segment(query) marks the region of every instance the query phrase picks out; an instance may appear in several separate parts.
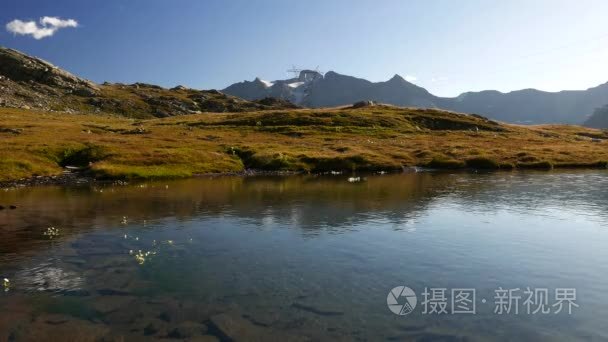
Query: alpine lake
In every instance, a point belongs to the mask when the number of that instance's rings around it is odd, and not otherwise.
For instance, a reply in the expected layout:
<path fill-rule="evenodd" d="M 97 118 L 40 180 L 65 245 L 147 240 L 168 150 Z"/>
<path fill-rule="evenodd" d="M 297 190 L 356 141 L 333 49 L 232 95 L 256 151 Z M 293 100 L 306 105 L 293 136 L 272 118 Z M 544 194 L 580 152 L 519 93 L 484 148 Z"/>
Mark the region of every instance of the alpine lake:
<path fill-rule="evenodd" d="M 165 181 L 28 187 L 0 189 L 0 247 L 0 341 L 33 341 L 51 339 L 58 341 L 118 340 L 133 341 L 155 339 L 205 341 L 364 341 L 386 340 L 413 341 L 608 341 L 608 171 L 458 172 L 418 172 L 395 174 L 352 175 L 224 176 Z"/>

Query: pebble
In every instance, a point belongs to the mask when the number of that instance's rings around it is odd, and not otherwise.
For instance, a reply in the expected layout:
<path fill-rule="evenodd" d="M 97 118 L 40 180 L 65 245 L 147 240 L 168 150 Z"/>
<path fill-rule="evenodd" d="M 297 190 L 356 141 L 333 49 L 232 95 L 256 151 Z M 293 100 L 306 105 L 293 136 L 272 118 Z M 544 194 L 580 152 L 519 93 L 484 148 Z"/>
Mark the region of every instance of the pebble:
<path fill-rule="evenodd" d="M 18 180 L 6 182 L 0 182 L 0 187 L 9 188 L 21 187 L 26 186 L 49 185 L 67 185 L 89 183 L 91 184 L 96 182 L 94 178 L 84 176 L 78 172 L 73 172 L 69 170 L 65 170 L 68 171 L 59 176 L 47 176 L 26 178 Z"/>

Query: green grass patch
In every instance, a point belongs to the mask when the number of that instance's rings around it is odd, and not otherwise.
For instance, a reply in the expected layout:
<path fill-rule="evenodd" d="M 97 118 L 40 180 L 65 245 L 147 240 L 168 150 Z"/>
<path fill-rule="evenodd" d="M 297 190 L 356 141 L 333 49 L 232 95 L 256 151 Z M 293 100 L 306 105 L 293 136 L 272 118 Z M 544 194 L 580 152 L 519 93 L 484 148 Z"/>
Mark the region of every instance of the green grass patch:
<path fill-rule="evenodd" d="M 97 145 L 90 143 L 67 145 L 50 148 L 46 147 L 38 150 L 38 154 L 48 159 L 62 167 L 68 166 L 85 167 L 92 163 L 100 161 L 110 156 L 110 153 L 107 148 Z"/>
<path fill-rule="evenodd" d="M 66 149 L 59 155 L 59 159 L 58 164 L 63 167 L 68 166 L 73 166 L 84 167 L 89 166 L 90 163 L 94 163 L 102 160 L 108 157 L 110 154 L 107 149 L 101 146 L 90 144 L 86 144 L 79 148 L 70 148 Z"/>
<path fill-rule="evenodd" d="M 59 174 L 62 170 L 54 163 L 45 158 L 32 155 L 18 153 L 10 156 L 0 155 L 0 181 L 7 181 L 36 176 L 46 176 Z"/>
<path fill-rule="evenodd" d="M 140 166 L 114 164 L 110 164 L 102 162 L 93 166 L 91 171 L 96 178 L 101 179 L 167 179 L 192 177 L 194 175 L 191 166 L 183 165 L 162 165 Z"/>

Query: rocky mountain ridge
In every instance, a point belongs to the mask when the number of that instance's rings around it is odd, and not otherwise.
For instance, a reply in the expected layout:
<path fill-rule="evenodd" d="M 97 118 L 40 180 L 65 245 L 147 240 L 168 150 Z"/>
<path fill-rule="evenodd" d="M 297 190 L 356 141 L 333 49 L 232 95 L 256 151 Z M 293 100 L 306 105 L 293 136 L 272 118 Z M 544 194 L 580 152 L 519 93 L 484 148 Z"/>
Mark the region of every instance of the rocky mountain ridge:
<path fill-rule="evenodd" d="M 286 109 L 296 107 L 287 101 L 263 98 L 252 101 L 245 100 L 214 90 L 197 90 L 179 86 L 169 89 L 154 85 L 138 83 L 128 85 L 105 83 L 100 85 L 67 72 L 41 59 L 29 56 L 16 50 L 0 47 L 0 107 L 7 107 L 44 110 L 49 111 L 113 113 L 136 118 L 162 117 L 205 112 L 239 112 L 272 109 Z"/>

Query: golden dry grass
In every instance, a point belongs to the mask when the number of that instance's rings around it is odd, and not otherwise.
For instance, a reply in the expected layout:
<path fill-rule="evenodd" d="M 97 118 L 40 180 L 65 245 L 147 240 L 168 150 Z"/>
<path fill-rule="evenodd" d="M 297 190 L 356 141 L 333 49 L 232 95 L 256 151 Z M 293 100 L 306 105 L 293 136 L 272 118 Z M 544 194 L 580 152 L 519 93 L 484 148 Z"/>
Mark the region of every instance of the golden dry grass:
<path fill-rule="evenodd" d="M 500 124 L 478 117 L 440 111 L 377 106 L 358 109 L 336 108 L 226 114 L 197 114 L 159 119 L 139 120 L 107 115 L 72 114 L 29 111 L 14 109 L 0 109 L 0 182 L 41 175 L 61 174 L 62 166 L 73 163 L 85 166 L 97 177 L 136 178 L 185 177 L 203 173 L 240 171 L 246 168 L 319 171 L 336 170 L 389 170 L 409 166 L 503 168 L 526 167 L 547 168 L 554 167 L 605 167 L 608 160 L 608 134 L 603 131 L 574 126 L 547 125 L 543 126 L 523 126 Z"/>

